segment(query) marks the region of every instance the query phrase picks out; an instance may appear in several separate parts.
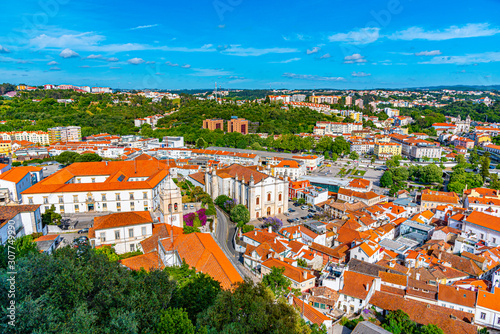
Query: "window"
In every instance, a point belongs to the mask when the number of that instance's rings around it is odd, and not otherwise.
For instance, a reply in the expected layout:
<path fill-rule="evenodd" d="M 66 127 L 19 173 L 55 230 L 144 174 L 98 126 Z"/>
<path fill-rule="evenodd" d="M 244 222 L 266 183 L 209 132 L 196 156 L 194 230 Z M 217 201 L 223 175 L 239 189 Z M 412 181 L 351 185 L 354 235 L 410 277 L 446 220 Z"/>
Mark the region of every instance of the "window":
<path fill-rule="evenodd" d="M 146 229 L 147 231 L 146 227 L 142 227 L 141 230 L 141 232 L 143 236 L 147 234 L 147 233 Z"/>
<path fill-rule="evenodd" d="M 28 199 L 28 203 L 31 204 L 33 204 L 33 197 L 29 197 Z"/>
<path fill-rule="evenodd" d="M 95 183 L 95 178 L 91 178 L 91 183 Z"/>
<path fill-rule="evenodd" d="M 48 204 L 48 197 L 43 197 L 43 202 L 44 204 Z"/>
<path fill-rule="evenodd" d="M 482 232 L 480 235 L 481 240 L 482 239 L 484 239 L 484 235 Z"/>
<path fill-rule="evenodd" d="M 74 206 L 75 212 L 79 212 L 79 205 L 77 204 L 75 205 Z"/>
<path fill-rule="evenodd" d="M 268 193 L 267 197 L 267 201 L 271 201 L 271 193 Z"/>
<path fill-rule="evenodd" d="M 281 201 L 282 201 L 282 194 L 280 193 L 278 197 L 278 200 Z"/>
<path fill-rule="evenodd" d="M 480 317 L 481 320 L 485 320 L 486 314 L 483 312 L 481 312 Z"/>
<path fill-rule="evenodd" d="M 500 316 L 497 320 L 497 324 L 500 325 Z"/>
<path fill-rule="evenodd" d="M 107 203 L 103 203 L 102 205 L 104 210 L 107 210 Z"/>
<path fill-rule="evenodd" d="M 493 237 L 492 240 L 493 243 L 496 244 L 496 238 Z"/>
<path fill-rule="evenodd" d="M 176 203 L 174 203 L 174 211 L 178 211 L 178 204 Z"/>
<path fill-rule="evenodd" d="M 115 200 L 119 201 L 120 199 L 120 195 L 121 194 L 117 193 L 115 195 Z"/>
<path fill-rule="evenodd" d="M 60 212 L 63 213 L 64 213 L 64 205 L 61 205 L 60 208 Z"/>
<path fill-rule="evenodd" d="M 260 197 L 257 197 L 256 200 L 256 205 L 259 205 L 260 203 Z"/>
<path fill-rule="evenodd" d="M 60 196 L 58 197 L 59 203 L 63 203 L 63 196 Z"/>
<path fill-rule="evenodd" d="M 77 178 L 77 183 L 81 183 L 81 179 L 79 178 Z"/>
<path fill-rule="evenodd" d="M 133 228 L 132 228 L 128 230 L 129 234 L 130 239 L 131 238 L 134 237 L 134 232 Z"/>
<path fill-rule="evenodd" d="M 148 195 L 147 192 L 143 192 L 143 199 L 148 199 Z"/>
<path fill-rule="evenodd" d="M 120 239 L 120 232 L 121 231 L 117 230 L 115 232 L 115 240 L 118 239 Z"/>
<path fill-rule="evenodd" d="M 130 251 L 133 252 L 135 251 L 135 244 L 130 244 Z"/>
<path fill-rule="evenodd" d="M 101 242 L 105 242 L 106 240 L 105 234 L 106 233 L 102 232 L 100 234 L 100 240 Z"/>
<path fill-rule="evenodd" d="M 101 197 L 102 201 L 106 201 L 106 194 L 102 194 Z"/>
<path fill-rule="evenodd" d="M 145 200 L 143 204 L 144 206 L 144 210 L 147 211 L 148 209 L 148 202 L 146 201 Z"/>
<path fill-rule="evenodd" d="M 129 193 L 129 197 L 131 197 L 128 199 L 133 200 L 134 200 L 134 193 Z"/>
<path fill-rule="evenodd" d="M 74 203 L 78 203 L 78 195 L 73 195 L 73 199 Z"/>

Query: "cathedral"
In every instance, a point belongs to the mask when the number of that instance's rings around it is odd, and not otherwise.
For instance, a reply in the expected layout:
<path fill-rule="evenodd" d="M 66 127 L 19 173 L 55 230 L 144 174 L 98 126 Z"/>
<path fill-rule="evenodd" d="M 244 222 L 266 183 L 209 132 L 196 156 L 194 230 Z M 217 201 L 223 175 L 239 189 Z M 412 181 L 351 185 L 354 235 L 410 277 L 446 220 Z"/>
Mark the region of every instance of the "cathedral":
<path fill-rule="evenodd" d="M 196 173 L 188 176 L 188 180 L 192 182 L 195 186 L 201 186 L 214 200 L 220 195 L 226 195 L 233 199 L 237 200 L 238 204 L 243 204 L 249 209 L 250 215 L 250 219 L 254 219 L 282 214 L 288 211 L 288 182 L 282 179 L 273 177 L 259 171 L 257 166 L 253 166 L 245 167 L 238 164 L 234 164 L 226 168 L 208 170 L 205 172 Z"/>
<path fill-rule="evenodd" d="M 456 133 L 457 133 L 470 132 L 471 120 L 469 114 L 465 120 L 462 120 L 460 115 L 459 114 L 455 122 L 456 128 Z"/>

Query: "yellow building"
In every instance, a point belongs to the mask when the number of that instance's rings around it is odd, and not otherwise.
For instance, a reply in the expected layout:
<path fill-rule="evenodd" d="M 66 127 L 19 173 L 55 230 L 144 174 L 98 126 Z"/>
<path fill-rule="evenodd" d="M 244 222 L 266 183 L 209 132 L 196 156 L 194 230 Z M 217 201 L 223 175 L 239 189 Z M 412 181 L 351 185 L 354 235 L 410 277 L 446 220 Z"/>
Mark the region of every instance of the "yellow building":
<path fill-rule="evenodd" d="M 402 146 L 400 144 L 394 143 L 376 143 L 374 147 L 374 153 L 377 157 L 381 156 L 384 157 L 388 157 L 397 155 L 401 155 L 402 150 Z"/>
<path fill-rule="evenodd" d="M 10 154 L 12 150 L 11 141 L 4 140 L 0 140 L 0 154 L 6 154 L 6 155 Z"/>
<path fill-rule="evenodd" d="M 491 137 L 487 134 L 479 134 L 481 135 L 477 136 L 475 144 L 481 146 L 482 146 L 483 143 L 486 143 L 491 142 Z"/>
<path fill-rule="evenodd" d="M 18 85 L 16 88 L 16 90 L 20 91 L 21 90 L 26 90 L 27 88 L 27 86 L 25 85 Z"/>

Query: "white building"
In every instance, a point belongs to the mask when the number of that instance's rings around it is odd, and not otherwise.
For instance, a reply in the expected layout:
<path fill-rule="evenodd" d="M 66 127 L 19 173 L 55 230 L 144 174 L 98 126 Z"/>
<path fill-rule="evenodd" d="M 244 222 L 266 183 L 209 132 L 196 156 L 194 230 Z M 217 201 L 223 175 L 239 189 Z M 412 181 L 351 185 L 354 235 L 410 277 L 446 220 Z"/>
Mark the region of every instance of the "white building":
<path fill-rule="evenodd" d="M 113 246 L 117 254 L 122 254 L 128 252 L 133 252 L 138 250 L 142 250 L 140 242 L 152 235 L 153 223 L 153 219 L 149 211 L 138 211 L 136 212 L 122 212 L 94 218 L 94 223 L 92 227 L 89 231 L 89 238 L 94 247 L 106 245 Z"/>
<path fill-rule="evenodd" d="M 362 123 L 348 123 L 334 122 L 318 121 L 314 129 L 314 135 L 339 135 L 352 133 L 352 131 L 359 131 L 363 129 Z"/>
<path fill-rule="evenodd" d="M 301 176 L 306 175 L 306 164 L 304 163 L 300 164 L 296 161 L 292 160 L 282 160 L 276 165 L 271 168 L 271 175 L 276 177 L 280 177 L 284 178 L 289 177 L 293 180 L 297 179 Z"/>
<path fill-rule="evenodd" d="M 24 167 L 15 167 L 4 173 L 0 174 L 0 188 L 4 188 L 8 190 L 9 198 L 4 201 L 9 202 L 22 203 L 22 198 L 21 193 L 29 188 L 34 184 L 42 180 L 43 176 L 43 170 L 39 167 L 35 167 L 28 166 Z"/>
<path fill-rule="evenodd" d="M 490 215 L 482 212 L 474 211 L 463 221 L 463 226 L 462 230 L 466 233 L 476 235 L 477 238 L 485 241 L 487 246 L 496 247 L 500 245 L 500 218 L 495 216 Z"/>
<path fill-rule="evenodd" d="M 195 186 L 201 186 L 214 199 L 223 194 L 235 199 L 240 204 L 244 204 L 249 210 L 251 219 L 270 216 L 287 212 L 288 208 L 288 181 L 273 177 L 258 171 L 256 166 L 246 167 L 236 164 L 234 164 L 227 168 L 209 171 L 189 175 L 188 178 Z"/>
<path fill-rule="evenodd" d="M 475 324 L 492 328 L 496 329 L 500 329 L 500 303 L 498 302 L 500 299 L 500 288 L 493 288 L 491 293 L 483 290 L 478 290 L 478 296 L 476 306 L 475 320 Z"/>
<path fill-rule="evenodd" d="M 35 233 L 42 233 L 42 222 L 39 205 L 13 205 L 11 206 L 0 206 L 0 245 L 4 245 L 10 235 L 9 228 L 14 230 L 14 237 L 17 238 Z"/>
<path fill-rule="evenodd" d="M 165 188 L 168 182 L 169 166 L 164 162 L 144 155 L 133 161 L 113 161 L 74 163 L 29 188 L 22 193 L 23 204 L 40 204 L 42 213 L 54 204 L 57 213 L 110 212 L 133 211 L 153 211 L 160 208 L 160 194 Z M 181 201 L 176 205 L 181 207 Z"/>

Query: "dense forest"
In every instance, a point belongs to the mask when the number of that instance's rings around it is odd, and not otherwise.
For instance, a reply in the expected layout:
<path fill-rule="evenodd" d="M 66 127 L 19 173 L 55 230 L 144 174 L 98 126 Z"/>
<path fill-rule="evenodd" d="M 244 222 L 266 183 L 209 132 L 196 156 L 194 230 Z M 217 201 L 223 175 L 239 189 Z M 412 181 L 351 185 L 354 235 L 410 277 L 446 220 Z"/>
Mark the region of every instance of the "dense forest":
<path fill-rule="evenodd" d="M 0 100 L 0 119 L 8 121 L 5 125 L 0 125 L 0 131 L 16 131 L 25 130 L 29 131 L 42 130 L 55 126 L 67 126 L 71 125 L 82 126 L 82 136 L 100 133 L 107 133 L 124 135 L 136 133 L 140 130 L 134 127 L 134 119 L 172 110 L 175 107 L 171 101 L 165 100 L 160 103 L 152 104 L 150 100 L 139 96 L 130 96 L 130 104 L 122 102 L 128 97 L 124 95 L 98 94 L 88 94 L 65 90 L 35 90 L 37 91 L 23 93 L 18 97 L 11 100 Z M 58 103 L 56 99 L 74 99 L 73 103 Z M 34 126 L 27 120 L 37 121 Z M 33 99 L 42 100 L 34 103 Z"/>

